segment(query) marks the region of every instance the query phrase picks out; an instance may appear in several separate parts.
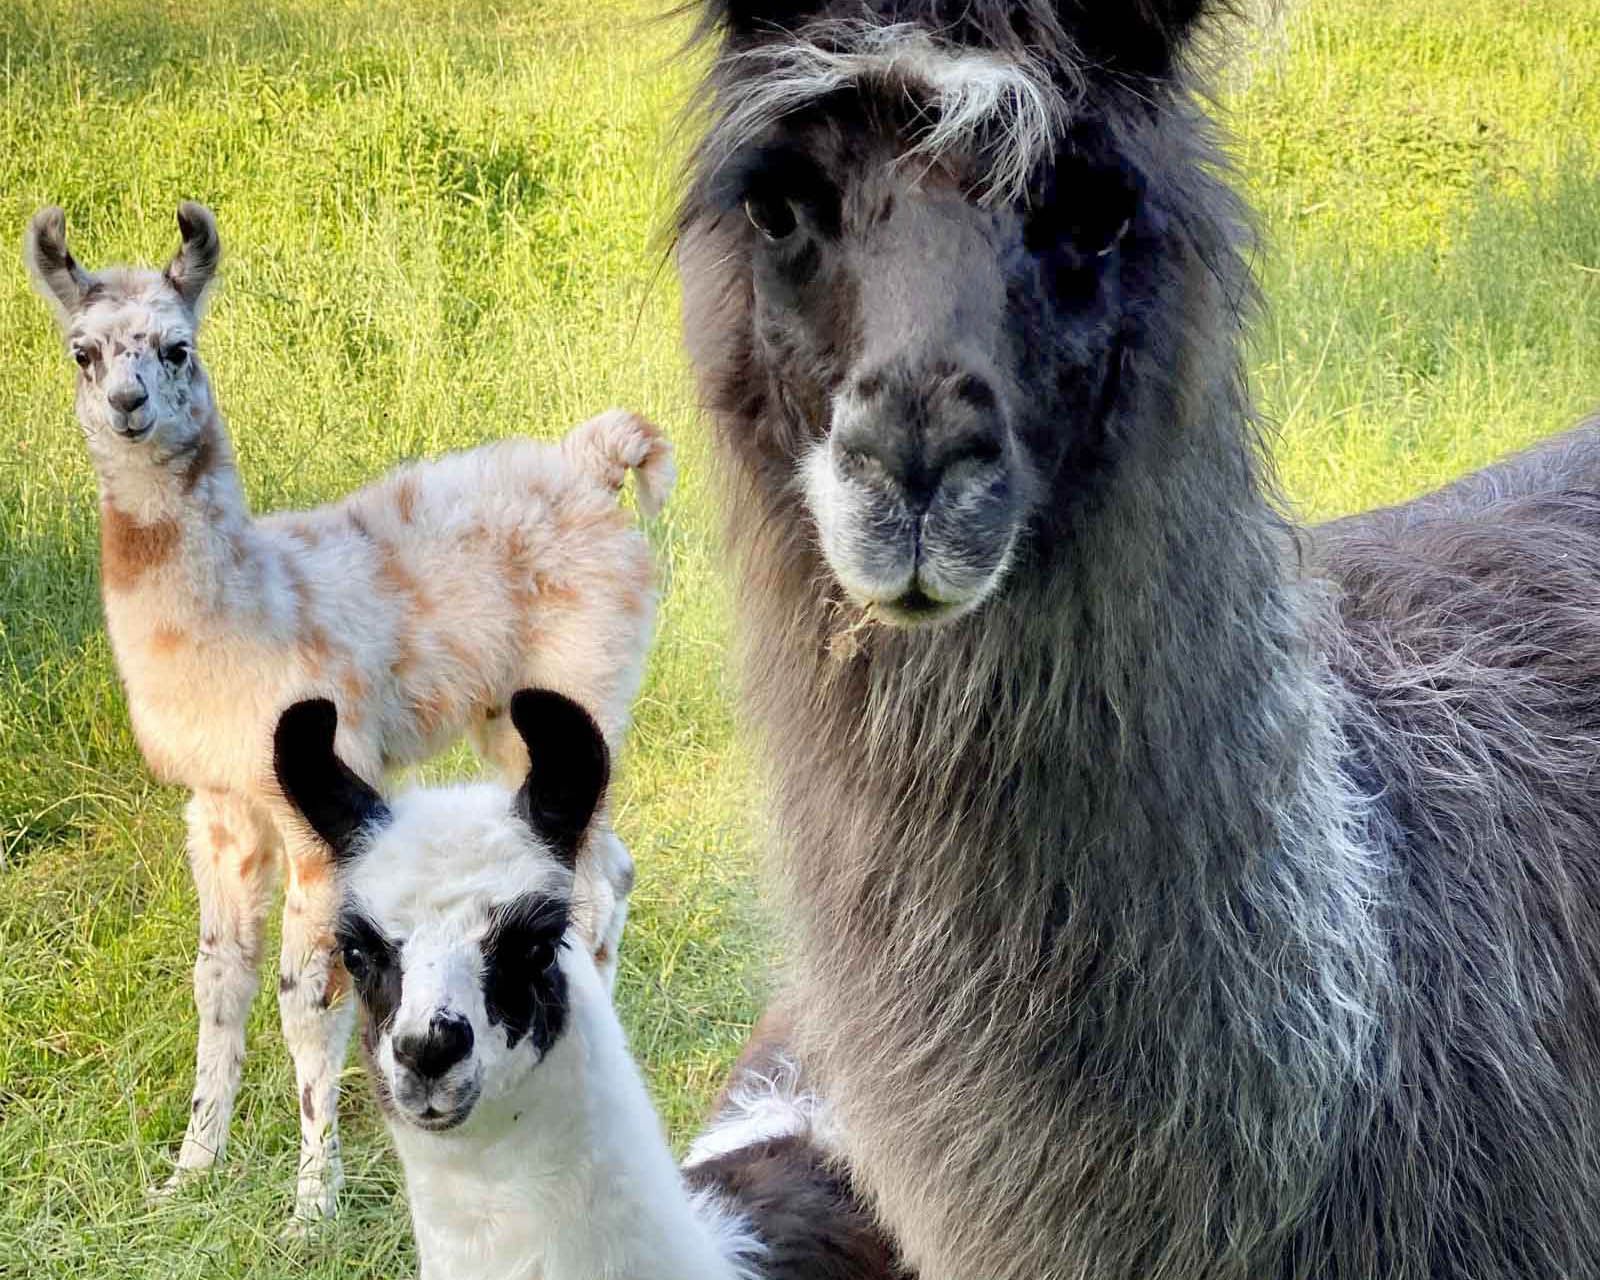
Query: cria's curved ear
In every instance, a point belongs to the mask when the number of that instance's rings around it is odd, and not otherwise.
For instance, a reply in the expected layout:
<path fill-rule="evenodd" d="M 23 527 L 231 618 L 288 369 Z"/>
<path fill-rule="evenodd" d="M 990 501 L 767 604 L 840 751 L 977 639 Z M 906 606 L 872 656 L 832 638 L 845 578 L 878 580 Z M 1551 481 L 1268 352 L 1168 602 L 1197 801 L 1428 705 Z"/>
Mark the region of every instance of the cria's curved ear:
<path fill-rule="evenodd" d="M 55 309 L 60 320 L 65 324 L 80 307 L 85 293 L 92 282 L 90 275 L 75 260 L 67 246 L 65 217 L 62 209 L 53 206 L 40 209 L 31 219 L 24 241 L 24 257 L 35 288 Z"/>
<path fill-rule="evenodd" d="M 198 313 L 203 295 L 214 277 L 220 260 L 221 244 L 214 217 L 208 209 L 198 203 L 187 201 L 179 205 L 177 216 L 182 242 L 180 247 L 163 274 L 192 312 Z"/>
<path fill-rule="evenodd" d="M 284 795 L 333 853 L 336 861 L 349 857 L 359 846 L 358 836 L 367 829 L 387 823 L 391 814 L 378 793 L 344 764 L 334 750 L 338 714 L 334 702 L 321 698 L 294 703 L 282 714 L 274 731 L 273 769 Z"/>
<path fill-rule="evenodd" d="M 590 715 L 578 703 L 552 690 L 518 690 L 511 700 L 509 716 L 530 752 L 530 772 L 515 797 L 514 809 L 569 867 L 574 865 L 582 840 L 609 782 L 609 754 L 603 735 Z"/>

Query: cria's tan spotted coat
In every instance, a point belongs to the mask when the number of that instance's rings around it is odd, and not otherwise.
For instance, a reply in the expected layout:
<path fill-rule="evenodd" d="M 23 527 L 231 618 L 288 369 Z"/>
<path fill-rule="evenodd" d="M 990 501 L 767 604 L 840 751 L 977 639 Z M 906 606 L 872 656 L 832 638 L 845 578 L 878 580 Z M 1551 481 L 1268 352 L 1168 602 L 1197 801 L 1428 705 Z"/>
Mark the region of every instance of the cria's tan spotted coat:
<path fill-rule="evenodd" d="M 223 1150 L 239 1080 L 266 911 L 281 857 L 289 872 L 278 992 L 285 1036 L 296 1063 L 303 1138 L 296 1213 L 307 1218 L 331 1212 L 341 1176 L 335 1106 L 352 1011 L 333 952 L 334 891 L 325 849 L 287 810 L 271 776 L 270 730 L 285 705 L 320 693 L 339 705 L 341 754 L 368 779 L 436 752 L 467 731 L 484 757 L 511 778 L 526 771 L 526 751 L 503 717 L 506 697 L 525 684 L 561 689 L 590 709 L 614 747 L 624 730 L 653 625 L 655 590 L 650 549 L 615 497 L 629 469 L 637 471 L 641 509 L 656 511 L 672 485 L 671 447 L 648 422 L 620 410 L 597 415 L 556 444 L 514 439 L 399 470 L 341 501 L 312 511 L 252 517 L 208 379 L 193 346 L 201 301 L 220 252 L 211 214 L 188 204 L 178 214 L 184 246 L 166 270 L 83 271 L 67 250 L 60 210 L 43 210 L 30 227 L 27 257 L 42 293 L 55 305 L 80 372 L 76 407 L 100 486 L 104 610 L 138 743 L 159 778 L 191 787 L 187 838 L 202 916 L 195 982 L 200 1024 L 193 1112 L 178 1160 L 179 1173 L 208 1167 Z M 602 820 L 579 865 L 579 919 L 609 975 L 632 876 L 631 859 Z"/>

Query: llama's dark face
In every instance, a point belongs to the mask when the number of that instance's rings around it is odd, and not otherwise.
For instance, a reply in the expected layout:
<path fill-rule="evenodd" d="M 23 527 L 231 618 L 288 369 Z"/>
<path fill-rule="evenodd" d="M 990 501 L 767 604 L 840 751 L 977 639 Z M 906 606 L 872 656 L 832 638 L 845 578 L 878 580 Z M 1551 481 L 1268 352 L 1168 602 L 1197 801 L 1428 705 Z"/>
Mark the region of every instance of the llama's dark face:
<path fill-rule="evenodd" d="M 366 1012 L 365 1046 L 380 1096 L 394 1121 L 430 1132 L 454 1129 L 518 1090 L 559 1040 L 565 1027 L 574 966 L 589 970 L 576 989 L 604 998 L 587 946 L 568 938 L 575 860 L 608 779 L 607 752 L 599 730 L 583 709 L 557 693 L 524 690 L 511 698 L 510 717 L 530 750 L 529 778 L 514 795 L 493 784 L 414 791 L 386 804 L 334 754 L 336 711 L 326 699 L 298 703 L 283 714 L 274 736 L 274 766 L 283 794 L 335 853 L 345 897 L 337 934 L 342 957 Z"/>
<path fill-rule="evenodd" d="M 804 498 L 827 566 L 848 595 L 884 621 L 908 625 L 948 619 L 978 606 L 999 588 L 1064 468 L 1086 466 L 1101 448 L 1101 413 L 1120 358 L 1125 254 L 1136 233 L 1140 188 L 1132 166 L 1090 121 L 1059 118 L 1050 86 L 994 55 L 946 48 L 906 27 L 864 34 L 846 28 L 844 51 L 792 39 L 752 55 L 751 108 L 733 107 L 722 142 L 691 202 L 683 243 L 688 341 L 716 400 L 739 417 L 758 395 L 771 434 L 735 446 L 764 451 L 763 466 L 787 465 Z M 700 290 L 706 279 L 724 282 L 737 270 L 738 285 Z"/>
<path fill-rule="evenodd" d="M 64 217 L 58 209 L 41 210 L 30 226 L 25 250 L 38 289 L 55 305 L 77 371 L 77 413 L 92 454 L 109 465 L 119 465 L 135 450 L 158 461 L 178 457 L 195 448 L 208 429 L 213 408 L 209 383 L 194 351 L 200 303 L 215 270 L 221 246 L 210 214 L 198 205 L 184 205 L 178 215 L 184 243 L 166 270 L 113 269 L 90 275 L 76 261 L 66 246 Z"/>

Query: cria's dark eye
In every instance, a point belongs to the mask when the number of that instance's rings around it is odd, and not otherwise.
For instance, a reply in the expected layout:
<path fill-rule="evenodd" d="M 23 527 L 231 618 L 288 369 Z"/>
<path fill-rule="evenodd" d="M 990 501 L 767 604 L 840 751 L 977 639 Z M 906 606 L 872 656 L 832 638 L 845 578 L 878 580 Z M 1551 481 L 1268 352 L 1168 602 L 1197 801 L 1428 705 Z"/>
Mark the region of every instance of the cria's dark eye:
<path fill-rule="evenodd" d="M 751 224 L 766 238 L 773 241 L 782 241 L 797 229 L 797 219 L 793 203 L 786 199 L 769 196 L 752 196 L 745 199 L 744 207 Z"/>
<path fill-rule="evenodd" d="M 346 944 L 343 950 L 343 959 L 345 967 L 352 977 L 358 980 L 371 970 L 371 961 L 366 951 L 358 945 Z"/>
<path fill-rule="evenodd" d="M 164 346 L 161 351 L 161 357 L 164 362 L 175 367 L 181 366 L 188 357 L 189 353 L 188 344 L 181 342 L 176 342 Z"/>
<path fill-rule="evenodd" d="M 74 360 L 80 368 L 87 369 L 93 363 L 93 354 L 88 349 L 82 348 L 75 348 L 72 353 Z"/>

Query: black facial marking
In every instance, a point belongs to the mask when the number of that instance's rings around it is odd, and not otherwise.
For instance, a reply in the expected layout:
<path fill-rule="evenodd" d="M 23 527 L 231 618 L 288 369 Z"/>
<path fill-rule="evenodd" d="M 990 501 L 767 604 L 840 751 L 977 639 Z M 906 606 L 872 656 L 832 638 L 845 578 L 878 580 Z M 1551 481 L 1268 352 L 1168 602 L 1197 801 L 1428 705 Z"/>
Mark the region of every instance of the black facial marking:
<path fill-rule="evenodd" d="M 514 1048 L 526 1035 L 542 1056 L 563 1032 L 567 1014 L 566 980 L 556 961 L 568 923 L 567 900 L 534 894 L 516 900 L 497 910 L 493 927 L 483 943 L 485 1000 L 490 1025 L 505 1027 L 508 1048 Z"/>
<path fill-rule="evenodd" d="M 336 941 L 343 961 L 366 1011 L 370 1027 L 380 1034 L 391 1022 L 400 1004 L 402 996 L 402 976 L 397 947 L 370 921 L 356 912 L 347 912 L 341 917 L 336 930 Z"/>

